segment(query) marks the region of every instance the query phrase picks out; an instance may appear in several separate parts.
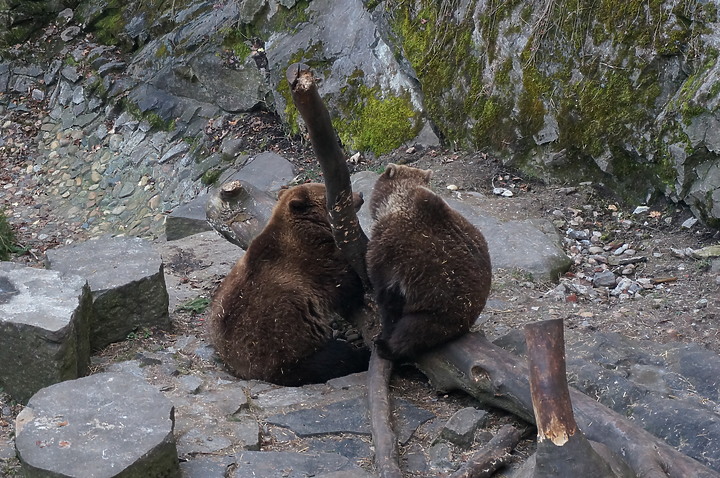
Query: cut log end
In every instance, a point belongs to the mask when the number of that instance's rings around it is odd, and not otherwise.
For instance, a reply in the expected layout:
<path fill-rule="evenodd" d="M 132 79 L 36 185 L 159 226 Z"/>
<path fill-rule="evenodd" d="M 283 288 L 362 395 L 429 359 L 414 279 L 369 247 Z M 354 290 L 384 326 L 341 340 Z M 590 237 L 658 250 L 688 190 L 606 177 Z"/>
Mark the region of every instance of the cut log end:
<path fill-rule="evenodd" d="M 289 66 L 286 71 L 286 78 L 290 86 L 293 91 L 304 90 L 308 90 L 314 83 L 314 76 L 309 66 L 302 63 L 294 63 Z"/>

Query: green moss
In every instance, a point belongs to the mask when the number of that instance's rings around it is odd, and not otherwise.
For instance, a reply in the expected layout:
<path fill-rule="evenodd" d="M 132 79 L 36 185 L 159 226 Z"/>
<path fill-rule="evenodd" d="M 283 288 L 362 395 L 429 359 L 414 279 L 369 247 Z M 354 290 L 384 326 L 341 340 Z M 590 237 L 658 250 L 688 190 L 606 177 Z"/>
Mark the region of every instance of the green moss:
<path fill-rule="evenodd" d="M 153 129 L 165 131 L 172 131 L 175 127 L 175 120 L 165 120 L 158 114 L 156 112 L 150 111 L 143 112 L 139 107 L 139 106 L 127 98 L 124 98 L 121 103 L 123 109 L 133 116 L 136 120 L 144 120 L 148 122 Z"/>
<path fill-rule="evenodd" d="M 201 177 L 201 181 L 203 185 L 209 186 L 215 184 L 221 175 L 222 174 L 222 170 L 218 168 L 214 168 L 206 171 Z"/>
<path fill-rule="evenodd" d="M 241 28 L 235 28 L 223 31 L 224 37 L 223 36 L 222 46 L 226 49 L 232 51 L 234 55 L 241 59 L 245 58 L 252 52 L 248 43 L 249 39 L 253 37 L 253 35 L 248 36 L 248 27 L 243 27 Z"/>
<path fill-rule="evenodd" d="M 17 252 L 17 247 L 15 244 L 16 239 L 15 234 L 4 213 L 0 210 L 0 260 L 5 261 L 9 260 L 11 252 Z"/>
<path fill-rule="evenodd" d="M 151 127 L 157 130 L 168 131 L 173 130 L 175 126 L 175 122 L 172 120 L 167 120 L 163 119 L 160 115 L 154 112 L 147 112 L 143 115 L 145 120 L 149 123 Z"/>
<path fill-rule="evenodd" d="M 370 88 L 362 84 L 356 89 L 345 91 L 355 97 L 352 106 L 349 119 L 336 118 L 333 123 L 343 143 L 358 151 L 370 151 L 377 155 L 386 153 L 400 146 L 406 141 L 412 139 L 417 133 L 419 129 L 417 114 L 413 108 L 408 94 L 397 97 L 382 97 L 378 87 Z"/>
<path fill-rule="evenodd" d="M 717 97 L 720 92 L 720 81 L 716 81 L 713 85 L 709 90 L 708 94 L 709 98 L 713 99 Z"/>
<path fill-rule="evenodd" d="M 519 119 L 521 130 L 525 136 L 529 137 L 538 133 L 543 126 L 546 113 L 546 109 L 543 102 L 543 96 L 550 93 L 551 81 L 540 73 L 538 69 L 532 64 L 528 64 L 523 71 L 523 89 L 518 99 L 518 105 L 520 112 Z"/>
<path fill-rule="evenodd" d="M 168 57 L 169 55 L 169 51 L 165 43 L 161 43 L 155 52 L 155 57 L 159 59 Z"/>
<path fill-rule="evenodd" d="M 306 0 L 299 0 L 289 9 L 281 5 L 275 14 L 262 28 L 271 31 L 296 32 L 300 25 L 308 21 L 310 16 L 308 9 L 310 1 Z"/>
<path fill-rule="evenodd" d="M 94 23 L 93 28 L 99 41 L 104 44 L 111 45 L 117 45 L 121 43 L 120 37 L 121 39 L 125 26 L 125 21 L 122 12 L 119 8 L 110 8 L 104 12 L 103 16 Z"/>

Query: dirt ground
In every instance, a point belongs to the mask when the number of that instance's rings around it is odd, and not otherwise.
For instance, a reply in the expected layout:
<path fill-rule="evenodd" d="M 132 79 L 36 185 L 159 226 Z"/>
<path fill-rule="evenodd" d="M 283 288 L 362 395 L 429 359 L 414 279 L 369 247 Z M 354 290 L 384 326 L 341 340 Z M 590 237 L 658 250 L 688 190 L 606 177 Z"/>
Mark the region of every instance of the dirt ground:
<path fill-rule="evenodd" d="M 563 318 L 567 328 L 575 332 L 592 331 L 618 332 L 628 337 L 663 342 L 671 341 L 694 342 L 720 354 L 720 259 L 697 259 L 682 253 L 688 249 L 696 250 L 718 243 L 720 234 L 697 223 L 689 229 L 680 225 L 692 215 L 684 206 L 662 201 L 637 214 L 633 214 L 638 204 L 621 204 L 598 184 L 548 184 L 527 178 L 507 167 L 498 159 L 479 152 L 457 152 L 440 149 L 402 149 L 378 159 L 360 159 L 350 164 L 352 170 L 369 169 L 380 172 L 388 162 L 404 163 L 434 170 L 432 186 L 443 195 L 467 192 L 481 193 L 487 199 L 487 209 L 502 220 L 533 218 L 545 218 L 554 223 L 564 240 L 565 251 L 574 261 L 570 271 L 560 281 L 572 285 L 558 294 L 558 283 L 538 281 L 518 271 L 495 270 L 491 296 L 483 316 L 483 329 L 492 339 L 526 323 L 551 318 Z M 262 148 L 276 151 L 295 163 L 302 179 L 319 180 L 320 175 L 308 145 L 288 139 L 271 115 L 262 114 L 244 116 L 231 133 L 244 135 L 249 150 Z M 175 329 L 170 333 L 153 333 L 111 346 L 95 359 L 95 363 L 130 356 L 139 349 L 168 346 L 181 334 L 196 333 L 202 328 L 204 311 L 172 310 Z M 417 371 L 405 367 L 393 380 L 392 392 L 429 407 L 440 416 L 446 416 L 470 399 L 460 393 L 436 397 Z M 52 224 L 52 214 L 36 218 L 13 218 L 13 196 L 7 194 L 0 197 L 0 208 L 6 212 L 16 230 L 18 245 L 31 251 L 12 260 L 40 266 L 45 250 L 58 244 L 44 242 L 37 232 Z M 635 295 L 612 295 L 609 288 L 593 287 L 591 276 L 603 268 L 634 281 L 642 279 L 645 287 Z M 7 148 L 0 148 L 0 188 L 10 189 L 17 174 L 27 168 L 26 164 Z M 13 420 L 21 407 L 0 394 L 0 441 L 9 439 L 13 432 Z M 610 258 L 620 248 L 635 250 L 634 257 L 644 257 L 631 268 L 606 264 L 600 257 Z M 0 475 L 15 473 L 18 463 L 0 458 Z M 568 236 L 578 232 L 603 253 L 588 253 L 587 246 Z M 199 294 L 209 297 L 216 283 L 198 284 Z M 514 194 L 510 197 L 493 194 L 493 188 L 504 188 Z M 498 425 L 513 418 L 498 414 L 493 418 Z M 418 435 L 429 439 L 433 431 L 421 429 Z M 525 455 L 532 446 L 530 442 L 524 442 Z M 183 264 L 169 266 L 182 270 Z M 80 239 L 84 231 L 75 231 Z"/>

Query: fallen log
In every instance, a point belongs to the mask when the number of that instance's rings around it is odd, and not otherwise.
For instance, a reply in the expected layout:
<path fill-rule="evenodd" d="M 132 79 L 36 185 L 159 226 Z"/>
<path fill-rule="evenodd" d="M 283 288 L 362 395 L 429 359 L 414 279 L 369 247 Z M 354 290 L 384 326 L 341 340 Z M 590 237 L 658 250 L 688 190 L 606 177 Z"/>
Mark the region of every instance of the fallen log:
<path fill-rule="evenodd" d="M 443 347 L 427 354 L 417 361 L 417 365 L 438 391 L 462 390 L 486 404 L 505 410 L 534 424 L 534 419 L 527 366 L 520 358 L 489 342 L 482 334 L 470 333 Z M 697 477 L 710 478 L 720 478 L 720 474 L 676 450 L 660 439 L 589 397 L 572 389 L 570 393 L 576 422 L 587 438 L 603 444 L 623 459 L 640 478 L 668 477 L 673 478 Z"/>
<path fill-rule="evenodd" d="M 255 237 L 261 233 L 271 216 L 276 200 L 267 193 L 258 189 L 245 181 L 235 180 L 224 184 L 211 194 L 206 205 L 206 215 L 208 223 L 217 231 L 230 242 L 235 244 L 242 248 L 246 249 Z"/>

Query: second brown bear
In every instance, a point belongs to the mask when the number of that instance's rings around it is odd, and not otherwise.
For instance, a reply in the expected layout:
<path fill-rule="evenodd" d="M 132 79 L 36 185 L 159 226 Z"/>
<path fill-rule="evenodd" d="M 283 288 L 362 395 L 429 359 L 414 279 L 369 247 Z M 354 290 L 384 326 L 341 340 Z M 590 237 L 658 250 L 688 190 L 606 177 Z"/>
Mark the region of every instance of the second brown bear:
<path fill-rule="evenodd" d="M 367 263 L 369 276 L 380 312 L 382 330 L 376 342 L 378 353 L 386 359 L 395 360 L 413 359 L 425 352 L 468 332 L 485 305 L 491 286 L 491 264 L 486 241 L 480 231 L 427 187 L 433 172 L 391 163 L 377 181 L 371 199 L 371 214 L 375 221 L 367 253 Z"/>

